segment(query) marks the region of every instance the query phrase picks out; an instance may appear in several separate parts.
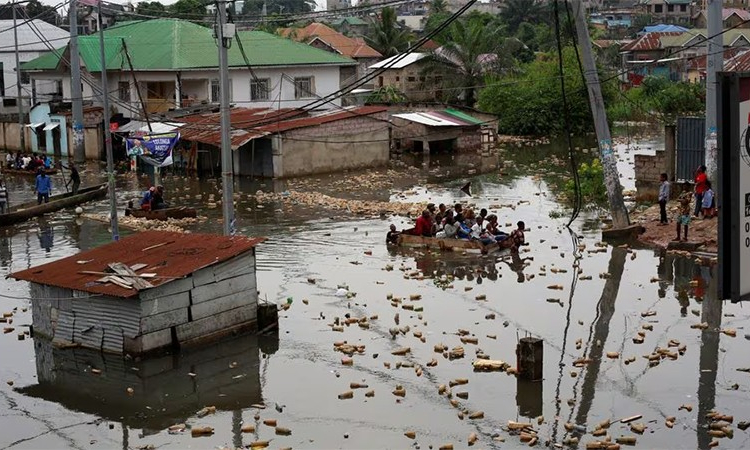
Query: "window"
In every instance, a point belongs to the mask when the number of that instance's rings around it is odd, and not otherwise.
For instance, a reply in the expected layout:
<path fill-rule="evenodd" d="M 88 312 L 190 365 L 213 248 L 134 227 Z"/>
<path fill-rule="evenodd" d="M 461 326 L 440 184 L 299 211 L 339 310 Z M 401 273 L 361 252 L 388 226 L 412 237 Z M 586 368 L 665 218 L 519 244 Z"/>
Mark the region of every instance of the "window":
<path fill-rule="evenodd" d="M 221 101 L 220 88 L 220 84 L 218 79 L 210 79 L 210 101 L 213 103 L 220 103 Z M 229 83 L 229 98 L 230 102 L 233 100 L 233 94 L 232 81 L 230 78 Z"/>
<path fill-rule="evenodd" d="M 662 13 L 663 11 L 663 5 L 654 5 L 654 12 L 657 13 Z"/>
<path fill-rule="evenodd" d="M 250 85 L 250 99 L 254 101 L 259 100 L 268 100 L 269 98 L 270 79 L 255 79 L 251 80 Z"/>
<path fill-rule="evenodd" d="M 383 76 L 379 76 L 378 79 L 378 87 L 383 87 L 384 80 Z"/>
<path fill-rule="evenodd" d="M 395 79 L 396 82 L 399 82 L 400 81 L 400 77 L 398 76 L 396 76 Z"/>
<path fill-rule="evenodd" d="M 415 81 L 415 77 L 411 76 L 407 78 L 408 82 L 413 82 Z"/>
<path fill-rule="evenodd" d="M 667 6 L 667 11 L 670 12 L 674 12 L 674 5 L 670 4 L 668 5 Z"/>
<path fill-rule="evenodd" d="M 130 83 L 126 81 L 120 81 L 118 84 L 118 99 L 124 102 L 131 102 L 130 91 Z"/>
<path fill-rule="evenodd" d="M 685 4 L 681 5 L 680 6 L 680 11 L 682 12 L 686 12 L 687 10 L 687 5 L 683 5 Z"/>
<path fill-rule="evenodd" d="M 314 81 L 313 77 L 294 77 L 295 100 L 296 99 L 315 97 Z"/>

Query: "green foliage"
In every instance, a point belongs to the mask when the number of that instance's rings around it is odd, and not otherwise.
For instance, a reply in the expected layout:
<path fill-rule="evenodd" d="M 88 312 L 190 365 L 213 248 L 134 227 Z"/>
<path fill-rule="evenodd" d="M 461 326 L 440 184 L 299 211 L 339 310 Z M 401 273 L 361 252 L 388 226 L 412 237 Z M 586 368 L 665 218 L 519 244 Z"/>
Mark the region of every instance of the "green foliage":
<path fill-rule="evenodd" d="M 396 86 L 389 85 L 380 88 L 374 91 L 367 97 L 366 102 L 368 104 L 399 104 L 408 102 L 406 96 L 395 87 Z"/>
<path fill-rule="evenodd" d="M 582 163 L 579 167 L 578 173 L 579 175 L 581 197 L 584 204 L 592 204 L 599 205 L 607 202 L 607 194 L 604 182 L 603 168 L 599 159 L 595 159 L 590 163 Z M 573 180 L 568 180 L 565 185 L 565 194 L 568 199 L 575 199 L 575 184 Z"/>
<path fill-rule="evenodd" d="M 490 26 L 494 19 L 490 14 L 470 14 L 465 19 L 454 21 L 445 33 L 445 42 L 441 48 L 432 54 L 432 63 L 425 68 L 427 74 L 441 73 L 443 81 L 443 100 L 449 102 L 460 101 L 472 108 L 476 102 L 476 92 L 478 87 L 483 85 L 485 77 L 490 74 L 496 74 L 515 65 L 512 53 L 520 45 L 516 40 L 503 38 L 500 26 Z M 496 56 L 487 58 L 487 54 Z"/>
<path fill-rule="evenodd" d="M 54 25 L 59 25 L 61 21 L 60 17 L 55 8 L 51 6 L 43 4 L 37 0 L 31 0 L 26 3 L 25 8 L 26 15 L 31 18 L 37 18 Z M 18 18 L 21 19 L 22 11 L 17 11 Z"/>
<path fill-rule="evenodd" d="M 432 0 L 429 4 L 429 9 L 430 15 L 444 13 L 448 12 L 447 5 L 448 7 L 446 0 Z"/>
<path fill-rule="evenodd" d="M 144 1 L 138 3 L 135 10 L 136 14 L 142 15 L 159 17 L 163 17 L 167 16 L 167 10 L 164 4 L 158 1 Z"/>
<path fill-rule="evenodd" d="M 645 78 L 640 86 L 629 90 L 608 105 L 607 111 L 609 119 L 613 121 L 657 120 L 666 125 L 676 123 L 677 117 L 691 115 L 703 115 L 705 111 L 705 88 L 701 84 L 681 82 L 673 82 L 664 77 L 656 76 L 651 76 Z"/>
<path fill-rule="evenodd" d="M 499 119 L 499 132 L 504 134 L 521 135 L 557 135 L 564 132 L 564 111 L 558 65 L 557 52 L 546 54 L 537 60 L 522 67 L 520 72 L 489 78 L 487 85 L 479 94 L 479 109 L 497 115 Z M 574 48 L 566 47 L 563 52 L 563 69 L 565 77 L 568 104 L 569 132 L 575 134 L 581 134 L 593 130 L 593 121 L 589 106 L 587 91 L 578 64 Z M 616 80 L 601 85 L 605 102 L 610 102 L 616 94 Z"/>
<path fill-rule="evenodd" d="M 501 19 L 507 27 L 509 32 L 514 33 L 522 23 L 526 22 L 532 24 L 537 24 L 546 22 L 549 17 L 549 6 L 546 2 L 538 0 L 506 0 L 504 6 L 499 15 Z"/>
<path fill-rule="evenodd" d="M 316 4 L 314 0 L 246 0 L 243 4 L 241 15 L 257 17 L 263 13 L 263 5 L 266 4 L 266 14 L 270 16 L 273 15 L 281 15 L 307 13 L 314 11 Z M 284 24 L 277 23 L 276 26 L 283 26 Z"/>
<path fill-rule="evenodd" d="M 385 57 L 389 57 L 394 56 L 404 51 L 408 48 L 410 37 L 410 33 L 398 24 L 396 12 L 393 8 L 387 7 L 382 9 L 379 17 L 373 21 L 370 35 L 365 37 L 365 39 L 369 45 L 378 51 Z"/>
<path fill-rule="evenodd" d="M 200 0 L 178 0 L 178 1 L 169 6 L 168 7 L 168 11 L 172 16 L 183 18 L 190 20 L 199 20 L 206 16 L 206 10 L 205 3 Z"/>

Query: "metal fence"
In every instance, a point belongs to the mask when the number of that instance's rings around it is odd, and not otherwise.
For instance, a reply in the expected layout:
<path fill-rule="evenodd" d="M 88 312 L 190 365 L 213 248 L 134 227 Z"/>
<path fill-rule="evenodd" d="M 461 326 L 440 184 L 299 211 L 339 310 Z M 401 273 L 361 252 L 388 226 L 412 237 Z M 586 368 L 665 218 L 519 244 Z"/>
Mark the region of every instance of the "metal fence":
<path fill-rule="evenodd" d="M 683 117 L 677 119 L 676 133 L 676 177 L 677 181 L 693 181 L 696 168 L 705 163 L 705 118 L 691 117 Z"/>

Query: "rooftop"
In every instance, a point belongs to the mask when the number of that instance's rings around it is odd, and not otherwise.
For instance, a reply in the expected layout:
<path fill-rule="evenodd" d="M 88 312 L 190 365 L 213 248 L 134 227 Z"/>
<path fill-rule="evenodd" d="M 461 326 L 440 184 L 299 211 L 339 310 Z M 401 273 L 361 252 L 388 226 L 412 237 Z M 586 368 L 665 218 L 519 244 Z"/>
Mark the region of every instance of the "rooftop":
<path fill-rule="evenodd" d="M 400 69 L 415 63 L 420 60 L 430 55 L 427 53 L 416 53 L 402 54 L 396 55 L 379 62 L 370 66 L 369 69 L 378 69 L 382 68 L 393 69 Z"/>
<path fill-rule="evenodd" d="M 58 48 L 61 44 L 65 44 L 69 38 L 69 32 L 65 30 L 41 20 L 35 19 L 30 22 L 24 21 L 19 19 L 17 29 L 19 52 L 45 52 L 50 50 L 45 43 L 36 33 L 39 33 L 47 41 L 52 42 L 48 45 Z M 0 42 L 3 43 L 1 52 L 14 52 L 14 45 L 13 20 L 0 20 Z"/>
<path fill-rule="evenodd" d="M 184 70 L 218 67 L 218 54 L 211 29 L 187 21 L 176 19 L 155 19 L 125 22 L 105 29 L 105 57 L 107 70 L 121 70 L 129 68 L 123 47 L 123 42 L 126 46 L 135 71 Z M 260 31 L 238 31 L 229 51 L 229 67 L 243 68 L 247 66 L 237 44 L 238 38 L 246 50 L 249 65 L 253 67 L 309 65 L 351 65 L 356 64 L 352 59 Z M 89 72 L 100 72 L 101 63 L 98 35 L 79 36 L 79 51 L 83 63 Z M 22 65 L 25 70 L 55 70 L 59 68 L 61 56 L 68 50 L 65 45 Z"/>
<path fill-rule="evenodd" d="M 379 52 L 368 45 L 360 39 L 351 38 L 321 23 L 314 22 L 302 28 L 282 28 L 278 30 L 279 34 L 296 41 L 310 43 L 317 38 L 342 55 L 354 58 L 378 58 L 383 56 Z"/>
<path fill-rule="evenodd" d="M 461 127 L 482 125 L 484 122 L 470 115 L 454 109 L 447 109 L 443 110 L 409 113 L 395 114 L 392 116 L 413 122 L 429 126 L 435 126 L 442 127 L 446 126 Z"/>
<path fill-rule="evenodd" d="M 671 36 L 681 36 L 682 32 L 673 31 L 669 32 L 651 32 L 643 34 L 631 42 L 625 45 L 620 49 L 623 51 L 642 51 L 657 50 L 662 48 L 661 38 Z"/>
<path fill-rule="evenodd" d="M 168 283 L 174 279 L 184 278 L 201 269 L 230 259 L 248 251 L 264 240 L 264 238 L 250 238 L 242 236 L 224 236 L 205 234 L 189 234 L 155 231 L 147 231 L 123 238 L 117 241 L 57 261 L 10 274 L 12 278 L 90 293 L 125 298 L 135 297 L 139 291 L 118 286 L 112 283 L 99 282 L 103 275 L 86 274 L 81 272 L 108 272 L 108 264 L 119 262 L 131 267 L 137 264 L 148 264 L 137 273 L 156 273 L 157 277 L 147 279 L 154 286 Z"/>
<path fill-rule="evenodd" d="M 301 128 L 316 126 L 339 120 L 371 115 L 387 111 L 387 107 L 373 106 L 347 108 L 342 110 L 334 109 L 319 113 L 313 113 L 299 109 L 282 109 L 278 110 L 261 108 L 231 108 L 230 113 L 230 121 L 232 125 L 231 136 L 232 146 L 235 150 L 256 138 Z M 220 121 L 220 113 L 207 113 L 190 115 L 178 118 L 179 122 L 186 122 L 186 125 L 179 130 L 182 140 L 201 142 L 210 145 L 219 146 L 221 142 Z"/>

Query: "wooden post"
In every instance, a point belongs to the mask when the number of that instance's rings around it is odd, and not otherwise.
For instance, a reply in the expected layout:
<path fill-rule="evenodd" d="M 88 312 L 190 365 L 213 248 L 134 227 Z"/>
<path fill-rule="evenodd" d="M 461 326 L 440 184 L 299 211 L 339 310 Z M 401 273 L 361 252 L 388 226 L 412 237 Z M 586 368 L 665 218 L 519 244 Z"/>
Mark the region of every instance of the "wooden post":
<path fill-rule="evenodd" d="M 521 378 L 532 381 L 543 380 L 543 340 L 538 338 L 530 337 L 521 338 L 517 346 L 517 363 L 519 375 Z"/>
<path fill-rule="evenodd" d="M 259 333 L 261 333 L 278 328 L 278 312 L 277 305 L 272 303 L 263 303 L 259 302 L 257 308 L 257 321 Z"/>

